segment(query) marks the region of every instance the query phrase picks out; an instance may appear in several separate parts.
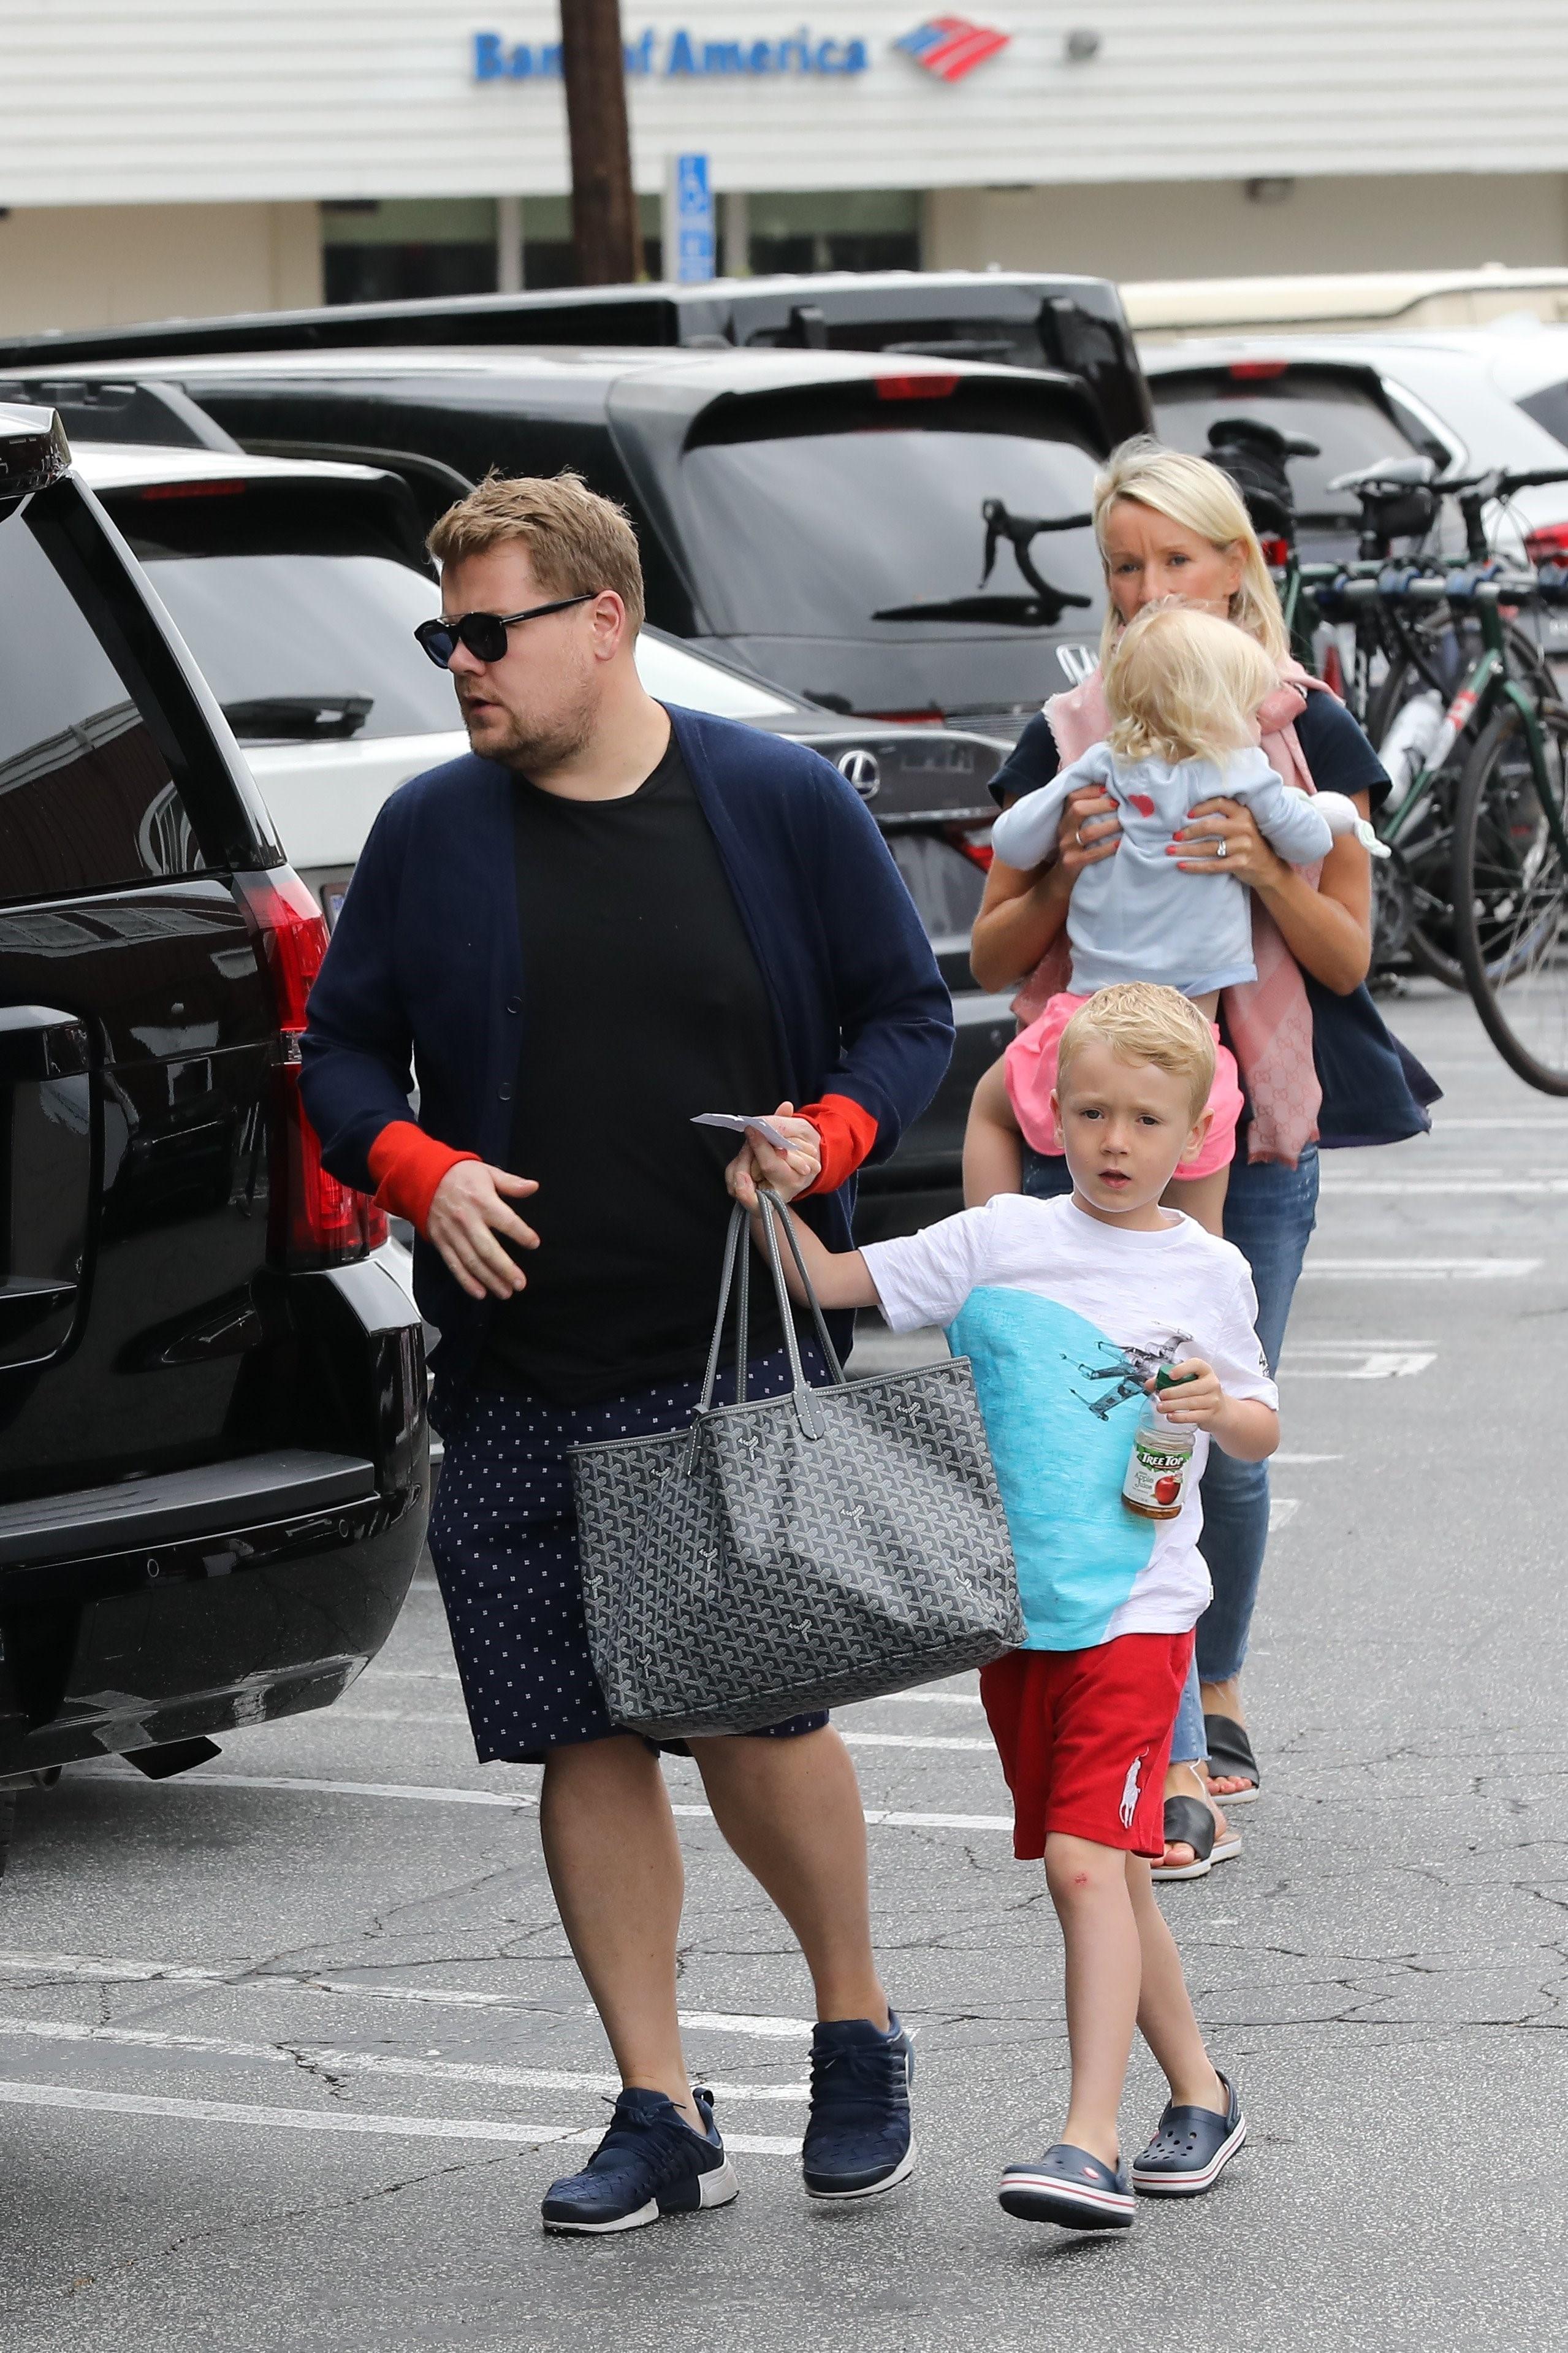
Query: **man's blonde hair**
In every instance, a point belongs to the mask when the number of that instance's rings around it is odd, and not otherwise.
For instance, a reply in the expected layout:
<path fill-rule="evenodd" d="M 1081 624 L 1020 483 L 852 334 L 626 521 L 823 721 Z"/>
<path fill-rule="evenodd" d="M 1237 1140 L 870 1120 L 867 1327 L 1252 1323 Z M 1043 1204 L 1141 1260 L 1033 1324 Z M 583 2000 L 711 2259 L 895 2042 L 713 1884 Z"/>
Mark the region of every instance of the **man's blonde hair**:
<path fill-rule="evenodd" d="M 1141 982 L 1112 984 L 1095 993 L 1064 1027 L 1058 1048 L 1058 1089 L 1066 1087 L 1073 1060 L 1090 1043 L 1102 1043 L 1127 1064 L 1150 1064 L 1188 1083 L 1192 1118 L 1195 1122 L 1207 1102 L 1215 1079 L 1215 1053 L 1212 1026 L 1190 1000 L 1170 987 Z"/>
<path fill-rule="evenodd" d="M 1203 458 L 1165 447 L 1149 436 L 1138 436 L 1118 446 L 1094 484 L 1093 516 L 1097 540 L 1109 573 L 1104 534 L 1110 513 L 1118 502 L 1128 500 L 1158 512 L 1225 552 L 1239 546 L 1244 558 L 1241 581 L 1231 599 L 1229 619 L 1258 642 L 1277 664 L 1290 656 L 1289 637 L 1262 548 L 1238 490 L 1219 466 Z M 1105 660 L 1122 628 L 1112 601 L 1108 607 L 1100 646 Z"/>
<path fill-rule="evenodd" d="M 525 545 L 541 586 L 550 598 L 613 590 L 625 605 L 630 634 L 635 638 L 645 618 L 645 593 L 637 543 L 628 516 L 617 503 L 590 490 L 579 475 L 568 470 L 552 477 L 507 477 L 495 470 L 439 518 L 426 541 L 430 555 L 443 567 L 513 541 Z"/>
<path fill-rule="evenodd" d="M 1263 648 L 1232 623 L 1192 607 L 1168 602 L 1145 607 L 1119 635 L 1104 664 L 1103 691 L 1112 723 L 1108 740 L 1113 752 L 1127 759 L 1208 759 L 1223 768 L 1230 754 L 1257 740 L 1256 717 L 1263 700 L 1279 686 L 1278 673 Z"/>

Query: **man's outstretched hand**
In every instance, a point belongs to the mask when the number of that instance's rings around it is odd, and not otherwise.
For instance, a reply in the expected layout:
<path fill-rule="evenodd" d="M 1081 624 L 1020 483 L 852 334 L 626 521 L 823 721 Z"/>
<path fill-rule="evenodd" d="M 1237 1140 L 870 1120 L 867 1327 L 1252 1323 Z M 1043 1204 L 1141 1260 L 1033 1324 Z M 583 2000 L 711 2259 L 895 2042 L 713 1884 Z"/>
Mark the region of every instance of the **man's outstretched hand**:
<path fill-rule="evenodd" d="M 473 1159 L 456 1162 L 437 1187 L 426 1219 L 426 1237 L 437 1249 L 450 1272 L 470 1297 L 480 1301 L 489 1294 L 505 1300 L 525 1288 L 526 1276 L 497 1238 L 503 1235 L 524 1249 L 537 1248 L 539 1236 L 508 1205 L 507 1198 L 522 1198 L 537 1189 L 537 1182 Z"/>
<path fill-rule="evenodd" d="M 786 1202 L 814 1182 L 821 1171 L 821 1139 L 812 1122 L 793 1115 L 794 1104 L 784 1101 L 769 1118 L 789 1139 L 789 1150 L 781 1154 L 755 1129 L 747 1129 L 744 1145 L 725 1170 L 725 1183 L 731 1197 L 750 1208 L 756 1208 L 756 1187 L 772 1187 Z"/>

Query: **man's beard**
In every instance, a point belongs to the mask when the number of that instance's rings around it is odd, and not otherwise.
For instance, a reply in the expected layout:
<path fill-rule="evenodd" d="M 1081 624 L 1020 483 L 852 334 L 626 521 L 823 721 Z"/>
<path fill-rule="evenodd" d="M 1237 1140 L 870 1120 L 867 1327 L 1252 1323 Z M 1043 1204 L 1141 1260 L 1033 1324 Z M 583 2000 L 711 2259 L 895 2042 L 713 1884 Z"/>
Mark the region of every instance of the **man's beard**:
<path fill-rule="evenodd" d="M 531 721 L 493 702 L 481 731 L 483 742 L 476 742 L 469 727 L 470 744 L 476 754 L 521 774 L 552 772 L 580 755 L 592 741 L 595 713 L 585 701 L 567 712 L 556 714 L 550 722 Z M 468 707 L 458 696 L 465 727 L 468 727 Z"/>

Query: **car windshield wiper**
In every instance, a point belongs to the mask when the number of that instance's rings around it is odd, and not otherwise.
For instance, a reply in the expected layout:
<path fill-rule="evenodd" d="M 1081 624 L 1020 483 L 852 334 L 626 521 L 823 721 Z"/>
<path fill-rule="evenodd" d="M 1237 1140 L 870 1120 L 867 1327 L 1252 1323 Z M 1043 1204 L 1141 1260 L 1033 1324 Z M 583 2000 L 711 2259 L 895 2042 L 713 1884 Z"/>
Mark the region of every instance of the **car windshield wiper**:
<path fill-rule="evenodd" d="M 1001 540 L 1008 540 L 1020 573 L 1042 599 L 1062 596 L 1063 593 L 1053 588 L 1037 570 L 1030 554 L 1030 544 L 1037 535 L 1092 527 L 1092 515 L 1084 513 L 1056 517 L 1014 516 L 1002 500 L 987 499 L 982 502 L 982 518 L 985 527 L 984 566 L 979 586 L 984 588 L 991 576 Z M 1064 602 L 1087 603 L 1090 600 L 1064 598 Z"/>
<path fill-rule="evenodd" d="M 1087 596 L 1054 589 L 1043 583 L 1041 595 L 976 594 L 946 599 L 931 598 L 877 610 L 869 617 L 875 621 L 945 621 L 1038 628 L 1053 627 L 1068 608 L 1089 608 L 1094 601 Z"/>
<path fill-rule="evenodd" d="M 226 702 L 221 707 L 237 737 L 308 742 L 332 742 L 347 740 L 361 732 L 374 706 L 374 698 L 361 694 L 330 695 L 268 695 Z"/>

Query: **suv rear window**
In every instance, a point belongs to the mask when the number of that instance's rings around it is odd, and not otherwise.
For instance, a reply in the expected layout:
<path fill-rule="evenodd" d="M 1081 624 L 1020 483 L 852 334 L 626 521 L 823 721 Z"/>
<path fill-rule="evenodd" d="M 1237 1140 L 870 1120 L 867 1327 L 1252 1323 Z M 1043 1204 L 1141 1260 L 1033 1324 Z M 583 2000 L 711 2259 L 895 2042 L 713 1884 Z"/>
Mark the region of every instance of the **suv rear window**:
<path fill-rule="evenodd" d="M 423 558 L 412 513 L 384 490 L 322 478 L 269 480 L 251 476 L 226 481 L 181 481 L 100 492 L 104 503 L 147 570 L 242 743 L 311 742 L 414 735 L 455 729 L 460 723 L 451 680 L 431 665 L 412 639 L 414 627 L 438 610 L 438 592 Z"/>
<path fill-rule="evenodd" d="M 1290 460 L 1289 472 L 1299 517 L 1305 522 L 1359 524 L 1361 510 L 1353 494 L 1328 487 L 1335 478 L 1387 459 L 1425 455 L 1445 469 L 1452 454 L 1440 440 L 1367 371 L 1270 362 L 1240 362 L 1230 366 L 1158 374 L 1149 379 L 1159 438 L 1180 448 L 1207 456 L 1209 426 L 1223 417 L 1247 416 L 1319 444 L 1321 457 Z"/>
<path fill-rule="evenodd" d="M 1568 381 L 1548 386 L 1518 400 L 1517 406 L 1564 447 L 1568 447 Z"/>
<path fill-rule="evenodd" d="M 172 773 L 130 689 L 33 533 L 26 508 L 0 522 L 0 601 L 6 617 L 0 647 L 0 900 L 51 898 L 175 876 L 200 869 L 202 858 Z"/>
<path fill-rule="evenodd" d="M 874 385 L 718 401 L 697 420 L 681 463 L 681 488 L 693 514 L 687 551 L 716 586 L 727 630 L 816 638 L 865 638 L 921 623 L 1032 630 L 1055 628 L 1070 610 L 1092 635 L 1104 590 L 1089 518 L 1097 459 L 1076 437 L 1065 408 L 978 379 L 887 376 Z M 907 383 L 919 391 L 889 394 L 885 387 Z"/>

